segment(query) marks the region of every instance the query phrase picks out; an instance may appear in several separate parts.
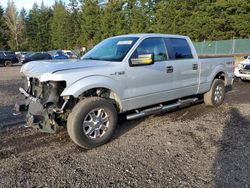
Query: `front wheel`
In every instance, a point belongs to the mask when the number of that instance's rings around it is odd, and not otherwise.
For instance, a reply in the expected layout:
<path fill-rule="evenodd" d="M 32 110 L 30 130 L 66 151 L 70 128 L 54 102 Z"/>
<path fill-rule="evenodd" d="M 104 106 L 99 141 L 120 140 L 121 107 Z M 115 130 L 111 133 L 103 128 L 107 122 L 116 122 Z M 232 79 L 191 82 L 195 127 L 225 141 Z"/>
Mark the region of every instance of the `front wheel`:
<path fill-rule="evenodd" d="M 207 93 L 204 94 L 204 101 L 207 106 L 211 106 L 215 107 L 221 105 L 224 100 L 225 96 L 225 90 L 224 81 L 220 79 L 215 79 L 212 84 L 211 88 L 210 89 Z"/>
<path fill-rule="evenodd" d="M 68 118 L 67 125 L 68 133 L 71 139 L 78 145 L 84 148 L 88 149 L 96 147 L 104 144 L 110 140 L 115 130 L 117 122 L 117 113 L 115 108 L 112 103 L 105 99 L 98 97 L 93 97 L 82 100 L 78 103 L 73 109 Z"/>

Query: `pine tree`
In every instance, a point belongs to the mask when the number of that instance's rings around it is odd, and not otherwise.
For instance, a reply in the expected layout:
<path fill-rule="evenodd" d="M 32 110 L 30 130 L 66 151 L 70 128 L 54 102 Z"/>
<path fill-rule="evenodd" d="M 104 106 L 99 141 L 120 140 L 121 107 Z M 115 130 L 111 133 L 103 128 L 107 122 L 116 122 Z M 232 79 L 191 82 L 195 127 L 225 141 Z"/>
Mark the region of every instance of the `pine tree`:
<path fill-rule="evenodd" d="M 5 23 L 4 16 L 4 10 L 1 6 L 0 4 L 0 50 L 7 50 L 9 48 L 7 44 L 7 32 L 6 34 L 7 27 Z"/>
<path fill-rule="evenodd" d="M 7 4 L 7 6 L 5 14 L 5 19 L 7 27 L 9 32 L 8 39 L 8 44 L 11 49 L 12 50 L 14 51 L 19 49 L 18 33 L 17 18 L 18 13 L 15 5 L 14 2 L 9 0 Z"/>
<path fill-rule="evenodd" d="M 79 16 L 81 27 L 81 41 L 82 45 L 88 48 L 90 48 L 94 46 L 99 40 L 100 37 L 98 35 L 98 29 L 100 25 L 100 8 L 98 5 L 98 4 L 97 0 L 84 0 L 81 10 L 81 15 Z"/>
<path fill-rule="evenodd" d="M 144 1 L 132 0 L 126 0 L 126 5 L 124 9 L 126 15 L 127 31 L 130 33 L 147 33 L 150 27 L 150 21 L 148 15 L 147 17 L 147 12 L 144 5 L 145 2 Z"/>
<path fill-rule="evenodd" d="M 53 13 L 53 16 L 51 22 L 51 31 L 52 43 L 54 47 L 54 48 L 61 49 L 67 49 L 68 47 L 68 36 L 69 32 L 68 31 L 71 26 L 70 27 L 69 18 L 69 12 L 67 11 L 65 6 L 63 2 L 60 0 L 59 2 L 55 2 Z"/>
<path fill-rule="evenodd" d="M 26 29 L 27 15 L 25 10 L 23 7 L 20 12 L 17 19 L 18 36 L 19 44 L 19 50 L 26 50 L 27 48 L 27 36 Z"/>
<path fill-rule="evenodd" d="M 38 29 L 39 19 L 39 7 L 37 3 L 35 2 L 32 7 L 32 8 L 29 13 L 27 23 L 27 27 L 28 45 L 28 49 L 31 51 L 38 51 L 40 47 L 39 46 L 41 41 L 37 35 L 39 33 Z"/>
<path fill-rule="evenodd" d="M 123 11 L 124 2 L 121 0 L 110 0 L 106 6 L 103 9 L 100 20 L 100 26 L 98 30 L 98 36 L 100 36 L 100 40 L 116 35 L 119 35 L 127 33 L 126 28 L 125 15 Z"/>
<path fill-rule="evenodd" d="M 34 51 L 44 51 L 48 50 L 52 48 L 51 37 L 51 30 L 50 23 L 52 15 L 52 10 L 44 5 L 42 2 L 41 7 L 39 7 L 37 3 L 34 3 L 32 8 L 29 13 L 27 23 L 27 28 L 28 46 L 29 50 Z"/>
<path fill-rule="evenodd" d="M 79 15 L 78 1 L 76 0 L 70 0 L 69 5 L 68 4 L 70 13 L 69 16 L 69 28 L 68 33 L 69 31 L 67 38 L 68 36 L 68 48 L 73 49 L 81 47 L 81 43 L 80 39 L 81 33 L 81 28 L 80 24 Z"/>

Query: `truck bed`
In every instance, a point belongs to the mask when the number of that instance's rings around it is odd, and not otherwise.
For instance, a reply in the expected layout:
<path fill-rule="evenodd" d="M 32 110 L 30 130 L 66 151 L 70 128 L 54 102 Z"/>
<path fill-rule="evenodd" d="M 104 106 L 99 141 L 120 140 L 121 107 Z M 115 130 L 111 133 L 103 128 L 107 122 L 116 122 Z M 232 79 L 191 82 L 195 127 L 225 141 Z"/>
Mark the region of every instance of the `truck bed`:
<path fill-rule="evenodd" d="M 226 69 L 226 72 L 225 72 L 227 76 L 225 76 L 225 86 L 233 84 L 232 83 L 230 78 L 234 77 L 233 73 L 234 61 L 234 57 L 232 56 L 201 56 L 199 57 L 200 71 L 200 82 L 199 93 L 203 93 L 207 91 L 208 88 L 210 88 L 210 85 L 215 76 L 215 73 L 213 73 L 213 69 L 214 70 L 218 71 L 218 66 L 221 67 L 221 72 L 225 71 Z"/>

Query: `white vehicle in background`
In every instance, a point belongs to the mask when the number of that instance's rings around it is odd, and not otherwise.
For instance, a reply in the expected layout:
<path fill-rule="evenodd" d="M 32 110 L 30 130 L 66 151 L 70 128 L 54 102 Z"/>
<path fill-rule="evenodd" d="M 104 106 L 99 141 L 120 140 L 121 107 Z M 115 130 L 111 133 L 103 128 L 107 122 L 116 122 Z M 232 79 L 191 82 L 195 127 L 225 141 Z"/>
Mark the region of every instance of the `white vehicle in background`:
<path fill-rule="evenodd" d="M 236 67 L 234 71 L 235 77 L 240 79 L 243 80 L 250 80 L 250 56 L 245 56 L 245 58 L 244 56 L 245 60 L 241 62 L 240 63 L 238 66 L 239 67 Z"/>

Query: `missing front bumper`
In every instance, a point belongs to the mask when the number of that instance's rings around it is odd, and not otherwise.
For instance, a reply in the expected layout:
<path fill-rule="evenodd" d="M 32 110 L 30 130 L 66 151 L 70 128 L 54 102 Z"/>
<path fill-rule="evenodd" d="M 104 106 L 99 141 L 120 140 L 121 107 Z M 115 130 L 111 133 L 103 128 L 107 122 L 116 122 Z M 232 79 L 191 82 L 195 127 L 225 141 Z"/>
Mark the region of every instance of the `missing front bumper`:
<path fill-rule="evenodd" d="M 17 115 L 23 112 L 27 112 L 26 119 L 26 124 L 28 127 L 32 127 L 37 129 L 42 132 L 53 133 L 55 133 L 57 129 L 58 125 L 56 121 L 55 120 L 55 114 L 52 107 L 51 108 L 43 105 L 40 100 L 41 99 L 32 96 L 22 88 L 19 89 L 19 92 L 25 96 L 25 102 L 20 102 L 16 103 L 13 110 L 13 115 Z"/>

